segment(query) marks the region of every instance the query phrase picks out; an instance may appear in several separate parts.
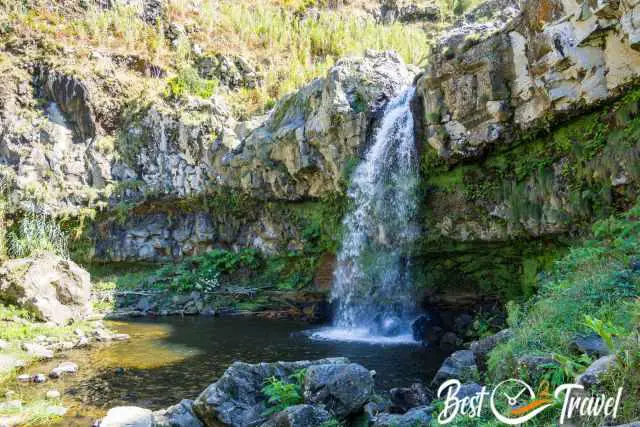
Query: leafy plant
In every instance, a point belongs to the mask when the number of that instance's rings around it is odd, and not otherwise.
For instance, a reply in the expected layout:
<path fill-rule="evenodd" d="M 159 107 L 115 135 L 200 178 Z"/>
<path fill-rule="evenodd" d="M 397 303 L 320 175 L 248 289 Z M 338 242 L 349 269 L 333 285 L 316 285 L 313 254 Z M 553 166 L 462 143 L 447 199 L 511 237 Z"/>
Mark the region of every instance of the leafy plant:
<path fill-rule="evenodd" d="M 554 354 L 553 358 L 558 364 L 547 364 L 542 366 L 548 370 L 543 374 L 543 379 L 549 382 L 553 388 L 557 387 L 568 382 L 573 382 L 576 377 L 583 372 L 592 361 L 590 357 L 584 354 L 576 359 L 566 356 L 558 354 Z"/>
<path fill-rule="evenodd" d="M 265 386 L 262 389 L 262 393 L 267 397 L 267 401 L 270 406 L 263 414 L 268 415 L 280 412 L 290 406 L 303 403 L 302 392 L 301 388 L 306 372 L 304 369 L 295 372 L 288 378 L 294 382 L 286 382 L 279 379 L 274 376 L 267 379 Z"/>
<path fill-rule="evenodd" d="M 592 330 L 601 337 L 610 351 L 613 352 L 615 351 L 613 337 L 623 334 L 625 332 L 620 328 L 615 326 L 609 321 L 605 321 L 596 318 L 589 315 L 584 315 L 584 323 L 588 328 Z"/>
<path fill-rule="evenodd" d="M 50 252 L 65 258 L 69 258 L 68 247 L 68 236 L 64 233 L 53 219 L 45 216 L 31 213 L 21 219 L 17 232 L 11 232 L 8 236 L 10 255 L 17 258 L 27 257 L 46 252 Z"/>

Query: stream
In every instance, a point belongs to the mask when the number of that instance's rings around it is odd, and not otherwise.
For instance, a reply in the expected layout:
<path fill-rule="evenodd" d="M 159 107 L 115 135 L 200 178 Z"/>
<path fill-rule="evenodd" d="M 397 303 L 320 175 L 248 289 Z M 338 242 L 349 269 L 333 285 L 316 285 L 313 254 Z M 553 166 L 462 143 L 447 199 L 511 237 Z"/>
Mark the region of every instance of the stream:
<path fill-rule="evenodd" d="M 193 399 L 211 383 L 215 381 L 233 361 L 260 362 L 289 361 L 344 356 L 377 372 L 376 387 L 381 393 L 393 387 L 407 386 L 416 381 L 428 383 L 446 355 L 437 349 L 426 348 L 416 344 L 375 344 L 353 341 L 318 340 L 310 338 L 318 328 L 303 322 L 284 320 L 270 320 L 247 317 L 211 318 L 206 317 L 165 318 L 107 322 L 108 328 L 131 335 L 131 341 L 98 346 L 87 350 L 73 350 L 60 355 L 54 360 L 29 368 L 30 373 L 42 372 L 46 374 L 59 363 L 68 360 L 79 364 L 78 374 L 38 385 L 18 385 L 20 394 L 43 395 L 53 387 L 62 393 L 64 404 L 69 410 L 61 426 L 85 426 L 104 415 L 109 408 L 120 405 L 140 406 L 156 410 L 170 406 L 185 398 Z"/>

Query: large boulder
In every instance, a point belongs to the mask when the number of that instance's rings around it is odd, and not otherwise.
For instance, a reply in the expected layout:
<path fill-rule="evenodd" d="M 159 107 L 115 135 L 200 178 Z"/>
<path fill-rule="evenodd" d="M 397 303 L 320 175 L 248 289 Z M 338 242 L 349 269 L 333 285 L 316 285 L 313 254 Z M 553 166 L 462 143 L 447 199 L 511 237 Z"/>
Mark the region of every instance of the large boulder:
<path fill-rule="evenodd" d="M 27 309 L 36 319 L 62 324 L 72 320 L 85 318 L 91 311 L 90 296 L 91 286 L 89 273 L 72 261 L 48 253 L 26 258 L 5 261 L 0 267 L 0 301 Z"/>
<path fill-rule="evenodd" d="M 495 334 L 470 343 L 470 351 L 472 351 L 475 357 L 477 363 L 480 369 L 485 369 L 487 360 L 489 354 L 496 346 L 509 340 L 514 335 L 510 329 L 505 329 Z"/>
<path fill-rule="evenodd" d="M 193 401 L 185 399 L 179 403 L 163 410 L 153 412 L 153 419 L 154 427 L 203 427 L 202 422 L 198 419 L 193 410 Z"/>
<path fill-rule="evenodd" d="M 242 426 L 259 425 L 267 421 L 265 413 L 268 408 L 266 397 L 261 393 L 267 379 L 273 377 L 283 381 L 290 381 L 290 376 L 300 370 L 322 365 L 341 365 L 348 364 L 348 360 L 343 358 L 333 358 L 314 361 L 283 362 L 251 364 L 240 362 L 236 362 L 228 368 L 219 380 L 207 387 L 193 403 L 193 409 L 200 419 L 207 425 L 218 425 L 222 424 L 241 427 Z"/>
<path fill-rule="evenodd" d="M 614 367 L 616 363 L 616 355 L 609 355 L 600 358 L 595 361 L 577 378 L 576 382 L 586 388 L 584 389 L 589 389 L 600 384 L 602 377 Z"/>
<path fill-rule="evenodd" d="M 431 425 L 432 415 L 431 415 L 434 410 L 433 406 L 425 406 L 423 407 L 415 408 L 402 415 L 383 413 L 378 415 L 373 422 L 373 427 L 425 427 Z"/>
<path fill-rule="evenodd" d="M 261 425 L 263 427 L 321 427 L 331 419 L 330 413 L 321 407 L 304 404 L 289 407 L 274 416 L 268 421 Z"/>
<path fill-rule="evenodd" d="M 151 410 L 130 406 L 123 406 L 119 407 L 115 407 L 109 410 L 105 418 L 100 423 L 100 427 L 153 427 L 153 415 Z"/>
<path fill-rule="evenodd" d="M 373 373 L 362 366 L 354 363 L 342 363 L 340 364 L 326 364 L 310 366 L 307 370 L 304 383 L 304 395 L 305 401 L 315 404 L 323 404 L 332 413 L 339 418 L 343 418 L 355 412 L 359 412 L 367 401 L 374 396 L 374 382 Z"/>
<path fill-rule="evenodd" d="M 424 121 L 428 129 L 428 142 L 443 157 L 451 161 L 482 156 L 491 145 L 507 144 L 521 132 L 544 126 L 569 114 L 575 114 L 620 95 L 628 84 L 640 77 L 640 26 L 637 21 L 640 3 L 603 0 L 598 2 L 549 0 L 518 2 L 511 0 L 489 0 L 467 16 L 464 22 L 442 35 L 437 41 L 427 70 L 418 83 L 418 90 L 424 105 Z"/>
<path fill-rule="evenodd" d="M 394 388 L 389 391 L 392 404 L 391 408 L 392 412 L 400 413 L 404 413 L 413 408 L 428 405 L 431 401 L 431 396 L 429 391 L 420 383 L 413 383 L 410 387 Z"/>
<path fill-rule="evenodd" d="M 458 379 L 462 382 L 467 382 L 477 380 L 479 375 L 478 368 L 476 364 L 474 353 L 469 350 L 461 350 L 455 352 L 444 361 L 431 382 L 431 387 L 436 390 L 441 384 L 450 379 Z"/>

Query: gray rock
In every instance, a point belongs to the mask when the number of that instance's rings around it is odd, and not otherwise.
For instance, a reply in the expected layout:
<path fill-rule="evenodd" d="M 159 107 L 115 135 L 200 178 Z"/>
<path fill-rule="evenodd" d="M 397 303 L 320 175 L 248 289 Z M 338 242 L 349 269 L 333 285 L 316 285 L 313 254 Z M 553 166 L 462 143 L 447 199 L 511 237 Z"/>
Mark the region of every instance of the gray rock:
<path fill-rule="evenodd" d="M 224 424 L 236 426 L 260 425 L 268 419 L 264 414 L 268 408 L 265 398 L 260 391 L 268 378 L 275 377 L 284 381 L 289 381 L 289 376 L 302 369 L 308 369 L 313 366 L 331 364 L 347 364 L 348 360 L 344 358 L 336 358 L 313 361 L 283 362 L 252 364 L 236 362 L 228 368 L 218 381 L 207 387 L 193 403 L 193 409 L 201 421 L 206 425 L 213 425 Z"/>
<path fill-rule="evenodd" d="M 196 415 L 193 410 L 193 401 L 185 399 L 178 404 L 163 410 L 157 411 L 153 413 L 153 423 L 154 427 L 202 427 L 203 425 Z"/>
<path fill-rule="evenodd" d="M 615 98 L 627 82 L 640 76 L 640 58 L 637 54 L 639 30 L 634 17 L 638 14 L 638 4 L 615 2 L 615 11 L 608 19 L 603 16 L 605 7 L 585 18 L 582 12 L 585 3 L 554 2 L 552 6 L 538 0 L 523 2 L 508 0 L 491 0 L 483 3 L 438 38 L 425 73 L 417 84 L 424 107 L 429 144 L 443 157 L 453 161 L 481 156 L 492 145 L 510 143 L 519 131 L 528 131 L 554 120 L 562 120 L 568 111 L 576 112 Z M 620 57 L 626 57 L 624 68 L 617 65 Z M 596 39 L 606 41 L 600 44 L 592 43 Z M 532 48 L 542 54 L 531 55 Z M 617 37 L 621 42 L 611 42 Z"/>
<path fill-rule="evenodd" d="M 34 343 L 27 343 L 25 342 L 21 344 L 22 350 L 28 353 L 29 356 L 39 359 L 53 359 L 54 355 L 53 351 L 50 350 L 42 345 Z"/>
<path fill-rule="evenodd" d="M 457 399 L 463 399 L 466 397 L 472 397 L 476 395 L 482 391 L 482 386 L 476 383 L 467 383 L 461 385 L 456 395 Z"/>
<path fill-rule="evenodd" d="M 47 381 L 47 377 L 44 374 L 40 373 L 38 374 L 36 374 L 31 377 L 31 381 L 35 383 L 43 383 Z"/>
<path fill-rule="evenodd" d="M 601 377 L 616 365 L 616 355 L 609 355 L 600 358 L 592 363 L 576 380 L 577 383 L 583 385 L 585 389 L 589 389 L 600 384 Z"/>
<path fill-rule="evenodd" d="M 39 320 L 50 321 L 59 324 L 64 324 L 70 320 L 83 319 L 91 313 L 90 295 L 91 289 L 90 277 L 88 273 L 73 262 L 52 254 L 43 254 L 32 257 L 5 261 L 0 267 L 0 300 L 6 303 L 25 308 Z"/>
<path fill-rule="evenodd" d="M 23 383 L 30 382 L 31 380 L 31 376 L 27 374 L 21 374 L 16 377 L 16 379 L 17 381 Z"/>
<path fill-rule="evenodd" d="M 477 363 L 481 370 L 485 368 L 488 355 L 496 346 L 509 340 L 514 335 L 510 329 L 505 329 L 495 334 L 470 343 L 470 349 L 474 354 Z"/>
<path fill-rule="evenodd" d="M 444 333 L 444 334 L 440 340 L 440 348 L 445 351 L 451 351 L 458 347 L 461 341 L 455 333 L 451 332 Z"/>
<path fill-rule="evenodd" d="M 586 354 L 590 356 L 602 357 L 611 354 L 609 349 L 602 338 L 596 334 L 591 334 L 586 336 L 579 336 L 574 339 L 570 344 L 571 349 L 577 352 Z"/>
<path fill-rule="evenodd" d="M 108 411 L 106 417 L 100 422 L 100 427 L 153 427 L 153 418 L 152 411 L 142 408 L 130 406 L 122 406 L 113 408 Z"/>
<path fill-rule="evenodd" d="M 415 383 L 407 388 L 394 388 L 390 390 L 390 397 L 391 399 L 393 412 L 398 412 L 403 413 L 413 408 L 427 405 L 432 401 L 429 393 L 421 383 Z"/>
<path fill-rule="evenodd" d="M 325 423 L 331 419 L 331 415 L 324 408 L 311 405 L 304 404 L 292 406 L 279 413 L 274 415 L 271 419 L 264 423 L 261 427 L 320 427 Z"/>
<path fill-rule="evenodd" d="M 358 364 L 352 363 L 344 364 L 323 364 L 310 366 L 307 370 L 303 387 L 305 402 L 324 405 L 328 410 L 339 418 L 343 418 L 353 413 L 360 411 L 363 406 L 374 394 L 374 378 L 370 371 Z"/>
<path fill-rule="evenodd" d="M 454 353 L 446 359 L 434 377 L 431 383 L 432 388 L 437 389 L 444 381 L 451 379 L 458 379 L 462 382 L 472 381 L 477 379 L 479 374 L 474 355 L 472 351 L 468 350 L 461 350 Z"/>
<path fill-rule="evenodd" d="M 403 22 L 407 23 L 416 22 L 430 22 L 435 23 L 441 21 L 441 11 L 433 1 L 427 0 L 383 0 L 380 11 L 382 22 L 389 24 L 395 22 Z"/>
<path fill-rule="evenodd" d="M 7 341 L 3 340 L 0 339 L 0 351 L 3 351 L 8 349 L 9 347 L 9 343 Z"/>
<path fill-rule="evenodd" d="M 373 427 L 426 427 L 431 425 L 432 413 L 434 408 L 430 406 L 421 407 L 412 409 L 405 414 L 401 415 L 384 413 L 377 416 L 373 424 Z"/>
<path fill-rule="evenodd" d="M 78 364 L 71 362 L 64 362 L 60 364 L 49 373 L 49 377 L 56 379 L 68 374 L 76 374 L 78 370 Z"/>

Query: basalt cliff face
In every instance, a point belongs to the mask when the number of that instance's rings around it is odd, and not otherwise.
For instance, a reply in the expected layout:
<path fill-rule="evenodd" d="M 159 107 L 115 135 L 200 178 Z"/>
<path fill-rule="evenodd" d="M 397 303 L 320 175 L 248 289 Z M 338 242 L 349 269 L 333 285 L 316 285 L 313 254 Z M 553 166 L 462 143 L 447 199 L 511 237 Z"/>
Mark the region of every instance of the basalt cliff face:
<path fill-rule="evenodd" d="M 370 142 L 384 104 L 409 84 L 417 86 L 413 107 L 422 167 L 423 242 L 417 256 L 437 252 L 465 256 L 484 245 L 513 246 L 534 238 L 572 235 L 580 225 L 613 210 L 624 208 L 635 199 L 640 175 L 637 125 L 638 93 L 635 86 L 640 70 L 640 4 L 626 1 L 581 2 L 541 0 L 516 2 L 497 0 L 482 3 L 437 37 L 425 70 L 405 65 L 396 53 L 368 51 L 364 56 L 340 59 L 323 77 L 280 99 L 266 115 L 243 119 L 220 97 L 162 97 L 125 103 L 122 95 L 133 90 L 131 75 L 164 78 L 165 70 L 139 58 L 96 51 L 86 56 L 87 67 L 72 67 L 63 60 L 47 62 L 33 55 L 31 42 L 13 40 L 6 44 L 0 93 L 0 164 L 11 217 L 35 208 L 52 215 L 83 219 L 85 256 L 102 261 L 162 261 L 201 253 L 209 249 L 255 247 L 268 254 L 297 250 L 308 242 L 308 218 L 329 200 L 341 199 L 349 173 Z M 211 73 L 231 70 L 240 77 L 218 78 L 235 88 L 262 84 L 248 61 L 216 57 Z M 407 21 L 419 20 L 421 8 L 388 3 L 384 19 L 412 10 Z M 168 25 L 167 37 L 187 30 Z"/>

